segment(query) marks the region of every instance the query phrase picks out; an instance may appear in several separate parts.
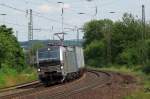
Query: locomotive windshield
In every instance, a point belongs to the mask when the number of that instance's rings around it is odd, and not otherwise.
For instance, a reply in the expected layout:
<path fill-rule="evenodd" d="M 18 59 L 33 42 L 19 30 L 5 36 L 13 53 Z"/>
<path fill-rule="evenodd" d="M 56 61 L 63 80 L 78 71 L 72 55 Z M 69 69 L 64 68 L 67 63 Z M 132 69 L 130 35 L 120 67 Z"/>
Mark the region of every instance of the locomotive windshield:
<path fill-rule="evenodd" d="M 60 58 L 59 52 L 60 54 L 59 49 L 44 49 L 46 50 L 39 51 L 38 56 L 39 60 L 59 60 Z"/>

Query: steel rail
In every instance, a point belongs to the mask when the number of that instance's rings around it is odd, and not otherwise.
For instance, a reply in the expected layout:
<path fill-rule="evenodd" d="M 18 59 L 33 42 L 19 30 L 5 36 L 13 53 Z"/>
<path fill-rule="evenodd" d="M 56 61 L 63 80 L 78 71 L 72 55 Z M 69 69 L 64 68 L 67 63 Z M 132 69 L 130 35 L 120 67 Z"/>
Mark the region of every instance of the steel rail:
<path fill-rule="evenodd" d="M 38 84 L 40 82 L 37 80 L 30 82 L 16 85 L 8 87 L 2 88 L 0 88 L 0 93 L 3 92 L 12 90 L 21 88 L 33 85 Z"/>
<path fill-rule="evenodd" d="M 79 85 L 79 89 L 78 87 L 74 87 L 74 89 L 70 89 L 68 90 L 67 88 L 65 92 L 61 92 L 61 91 L 53 95 L 48 96 L 50 97 L 47 96 L 48 98 L 57 99 L 55 98 L 59 99 L 64 98 L 68 96 L 70 96 L 74 94 L 77 94 L 83 91 L 85 91 L 89 89 L 93 89 L 105 86 L 106 85 L 111 83 L 112 77 L 111 73 L 110 73 L 103 71 L 89 70 L 88 68 L 87 72 L 91 73 L 97 76 L 93 76 L 93 78 L 91 77 L 90 79 L 95 79 L 95 81 L 93 82 L 89 82 L 92 83 L 84 87 L 80 86 Z M 62 87 L 70 83 L 66 83 L 62 84 L 57 87 L 57 86 L 46 88 L 41 89 L 39 88 L 38 90 L 38 87 L 34 89 L 29 91 L 29 94 L 28 91 L 22 92 L 21 91 L 21 96 L 20 95 L 20 93 L 13 94 L 7 95 L 9 96 L 0 97 L 1 98 L 8 99 L 10 99 L 5 97 L 8 97 L 22 97 L 36 95 L 42 94 L 43 92 L 47 92 L 53 89 L 55 89 L 59 87 Z M 105 75 L 107 77 L 103 77 L 103 79 L 99 79 L 101 78 L 101 75 Z M 71 86 L 76 86 L 78 82 L 79 84 L 80 82 L 81 81 L 74 83 L 75 84 Z M 29 85 L 20 87 L 18 88 L 25 88 Z M 102 84 L 99 83 L 101 82 Z M 72 82 L 74 82 L 73 80 Z"/>
<path fill-rule="evenodd" d="M 81 91 L 85 91 L 91 89 L 100 88 L 105 86 L 106 85 L 111 83 L 112 79 L 113 76 L 109 73 L 104 71 L 88 70 L 87 71 L 95 74 L 96 75 L 98 76 L 96 77 L 100 77 L 100 72 L 106 74 L 110 79 L 106 82 L 100 85 L 99 86 L 99 82 L 97 82 L 93 84 L 89 85 L 85 87 L 74 90 L 66 94 L 67 93 L 63 93 L 61 94 L 62 96 L 58 97 L 60 96 L 56 96 L 54 97 L 50 96 L 49 98 L 51 99 L 51 98 L 52 97 L 52 98 L 53 99 L 62 99 L 69 96 L 80 93 Z"/>

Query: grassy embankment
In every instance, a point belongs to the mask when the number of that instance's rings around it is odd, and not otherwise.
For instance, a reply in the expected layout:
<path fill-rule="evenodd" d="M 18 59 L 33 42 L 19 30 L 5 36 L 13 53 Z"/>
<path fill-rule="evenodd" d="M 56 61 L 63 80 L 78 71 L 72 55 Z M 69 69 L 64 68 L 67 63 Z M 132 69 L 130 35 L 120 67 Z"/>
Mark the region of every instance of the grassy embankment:
<path fill-rule="evenodd" d="M 0 88 L 3 88 L 12 86 L 28 82 L 38 79 L 37 78 L 36 70 L 34 68 L 28 67 L 28 68 L 24 70 L 21 72 L 17 72 L 16 70 L 8 68 L 4 68 L 0 69 Z"/>
<path fill-rule="evenodd" d="M 150 75 L 147 75 L 140 70 L 139 69 L 131 68 L 127 68 L 124 66 L 120 67 L 120 66 L 115 67 L 117 66 L 110 66 L 112 67 L 104 68 L 95 68 L 93 69 L 104 70 L 113 71 L 123 73 L 132 75 L 138 78 L 138 82 L 142 87 L 143 85 L 143 90 L 139 90 L 139 91 L 134 93 L 129 96 L 124 97 L 123 99 L 150 99 L 150 90 L 149 92 L 150 88 Z"/>

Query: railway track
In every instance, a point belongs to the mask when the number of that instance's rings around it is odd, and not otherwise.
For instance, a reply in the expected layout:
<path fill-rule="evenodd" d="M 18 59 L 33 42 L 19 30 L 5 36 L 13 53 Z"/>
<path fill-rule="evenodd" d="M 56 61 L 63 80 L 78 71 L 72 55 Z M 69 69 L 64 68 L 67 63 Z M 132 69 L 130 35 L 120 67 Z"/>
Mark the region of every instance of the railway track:
<path fill-rule="evenodd" d="M 16 89 L 22 88 L 35 85 L 39 83 L 39 81 L 37 80 L 35 81 L 34 81 L 26 83 L 21 84 L 14 86 L 4 88 L 0 89 L 0 92 L 3 92 Z"/>
<path fill-rule="evenodd" d="M 71 96 L 77 94 L 81 92 L 85 92 L 90 90 L 94 90 L 95 88 L 99 88 L 111 83 L 113 77 L 111 73 L 106 72 L 102 71 L 88 70 L 87 71 L 81 78 L 74 81 L 62 84 L 60 84 L 48 87 L 45 87 L 39 84 L 39 83 L 31 85 L 29 84 L 28 86 L 24 86 L 17 88 L 16 92 L 9 93 L 8 91 L 4 94 L 5 93 L 0 93 L 0 99 L 64 99 L 69 96 Z M 19 91 L 17 92 L 18 89 L 24 91 Z"/>
<path fill-rule="evenodd" d="M 39 81 L 37 81 L 37 80 L 32 82 L 16 85 L 18 86 L 13 86 L 1 89 L 0 90 L 0 98 L 2 96 L 6 96 L 11 94 L 15 94 L 25 91 L 29 90 L 29 89 L 38 87 L 42 85 Z"/>

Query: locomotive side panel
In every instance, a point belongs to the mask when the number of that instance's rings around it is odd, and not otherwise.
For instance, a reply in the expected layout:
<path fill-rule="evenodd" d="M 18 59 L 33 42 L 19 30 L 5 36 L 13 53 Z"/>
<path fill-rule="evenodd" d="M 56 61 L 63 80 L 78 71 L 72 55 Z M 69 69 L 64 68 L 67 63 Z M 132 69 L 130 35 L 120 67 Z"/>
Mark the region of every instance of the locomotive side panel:
<path fill-rule="evenodd" d="M 64 53 L 64 69 L 66 73 L 77 72 L 78 70 L 77 64 L 76 57 L 75 53 L 74 48 L 68 47 L 67 51 Z"/>
<path fill-rule="evenodd" d="M 75 47 L 75 51 L 77 60 L 77 64 L 78 68 L 84 68 L 84 58 L 83 51 L 82 47 Z"/>

